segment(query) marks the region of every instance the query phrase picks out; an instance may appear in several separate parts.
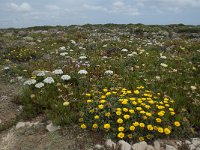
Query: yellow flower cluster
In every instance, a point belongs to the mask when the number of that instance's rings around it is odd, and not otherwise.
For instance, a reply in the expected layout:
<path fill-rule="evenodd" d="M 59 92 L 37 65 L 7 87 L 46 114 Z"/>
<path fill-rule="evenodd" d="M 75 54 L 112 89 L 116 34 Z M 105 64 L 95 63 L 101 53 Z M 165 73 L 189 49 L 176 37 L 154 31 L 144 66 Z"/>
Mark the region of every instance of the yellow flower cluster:
<path fill-rule="evenodd" d="M 167 97 L 161 97 L 159 92 L 158 94 L 148 90 L 145 90 L 143 86 L 139 86 L 133 90 L 129 90 L 125 88 L 117 88 L 113 90 L 109 90 L 104 87 L 103 91 L 92 97 L 99 97 L 99 99 L 90 99 L 86 100 L 87 106 L 84 113 L 81 128 L 85 129 L 87 126 L 93 129 L 99 129 L 108 132 L 117 132 L 115 136 L 121 139 L 128 138 L 134 138 L 135 133 L 139 135 L 139 140 L 142 141 L 146 138 L 150 139 L 156 134 L 162 134 L 169 135 L 174 127 L 179 127 L 181 123 L 177 120 L 175 120 L 175 111 L 172 107 L 174 102 L 175 101 Z M 91 98 L 92 94 L 88 93 L 87 92 L 86 96 Z M 83 121 L 87 119 L 87 122 Z M 169 126 L 173 124 L 175 126 Z"/>

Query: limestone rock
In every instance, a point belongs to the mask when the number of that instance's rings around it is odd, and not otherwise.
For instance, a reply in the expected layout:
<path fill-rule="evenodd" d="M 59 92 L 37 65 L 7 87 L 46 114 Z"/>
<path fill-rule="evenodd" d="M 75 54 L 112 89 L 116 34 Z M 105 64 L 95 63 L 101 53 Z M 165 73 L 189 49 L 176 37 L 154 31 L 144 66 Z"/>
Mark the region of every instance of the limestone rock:
<path fill-rule="evenodd" d="M 166 150 L 177 150 L 175 147 L 170 145 L 166 145 Z"/>
<path fill-rule="evenodd" d="M 118 142 L 116 146 L 116 150 L 131 150 L 131 145 L 123 140 L 122 140 L 118 141 Z"/>
<path fill-rule="evenodd" d="M 116 148 L 116 143 L 111 140 L 112 139 L 107 139 L 105 143 L 105 147 L 107 148 L 114 149 Z"/>
<path fill-rule="evenodd" d="M 148 146 L 146 142 L 145 141 L 137 143 L 132 146 L 132 150 L 146 150 L 147 146 Z"/>
<path fill-rule="evenodd" d="M 190 144 L 189 147 L 190 150 L 196 150 L 196 146 L 195 148 L 194 144 Z"/>
<path fill-rule="evenodd" d="M 53 132 L 60 129 L 60 126 L 56 126 L 52 124 L 54 123 L 51 123 L 47 125 L 46 128 L 49 132 Z"/>
<path fill-rule="evenodd" d="M 147 150 L 155 150 L 153 146 L 152 145 L 148 145 L 146 149 Z"/>
<path fill-rule="evenodd" d="M 101 144 L 96 144 L 94 148 L 94 150 L 104 150 L 105 149 L 104 146 L 100 145 Z"/>
<path fill-rule="evenodd" d="M 156 141 L 153 142 L 154 145 L 154 149 L 156 150 L 160 150 L 160 146 L 161 148 L 160 143 L 160 142 L 156 140 Z"/>
<path fill-rule="evenodd" d="M 192 138 L 191 141 L 192 139 L 192 144 L 195 146 L 199 146 L 200 144 L 200 138 Z"/>
<path fill-rule="evenodd" d="M 26 126 L 26 123 L 24 122 L 18 122 L 15 128 L 18 129 Z"/>

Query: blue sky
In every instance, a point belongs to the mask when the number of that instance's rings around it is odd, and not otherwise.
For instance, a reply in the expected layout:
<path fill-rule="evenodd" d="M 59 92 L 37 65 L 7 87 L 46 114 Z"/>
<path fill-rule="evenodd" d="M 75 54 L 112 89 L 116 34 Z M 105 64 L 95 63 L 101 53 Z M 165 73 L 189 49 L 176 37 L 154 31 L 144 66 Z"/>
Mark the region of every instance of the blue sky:
<path fill-rule="evenodd" d="M 60 25 L 83 24 L 89 23 L 93 24 L 116 23 L 124 24 L 129 23 L 157 24 L 172 24 L 179 23 L 199 25 L 200 23 L 200 0 L 0 0 L 0 28 L 15 27 L 24 27 L 46 25 Z"/>

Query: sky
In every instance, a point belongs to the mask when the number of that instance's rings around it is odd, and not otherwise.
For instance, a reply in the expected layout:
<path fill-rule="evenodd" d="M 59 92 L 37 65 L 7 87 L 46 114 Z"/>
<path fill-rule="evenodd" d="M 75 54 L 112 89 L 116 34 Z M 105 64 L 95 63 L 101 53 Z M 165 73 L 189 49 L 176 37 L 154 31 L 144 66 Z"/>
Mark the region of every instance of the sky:
<path fill-rule="evenodd" d="M 137 24 L 135 23 L 152 24 L 176 24 L 181 23 L 185 24 L 200 25 L 200 0 L 0 0 L 0 28 L 6 28 L 13 27 L 17 28 L 24 27 L 36 26 L 51 25 L 72 25 L 95 24 L 104 24 L 109 23 L 126 24 L 130 23 Z"/>

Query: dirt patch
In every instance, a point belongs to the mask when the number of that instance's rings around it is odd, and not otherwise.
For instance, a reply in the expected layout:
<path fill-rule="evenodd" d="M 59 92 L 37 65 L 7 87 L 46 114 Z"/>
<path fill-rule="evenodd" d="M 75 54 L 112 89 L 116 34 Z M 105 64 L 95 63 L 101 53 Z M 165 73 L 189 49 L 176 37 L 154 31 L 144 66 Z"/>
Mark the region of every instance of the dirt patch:
<path fill-rule="evenodd" d="M 21 112 L 20 106 L 18 106 L 15 102 L 14 104 L 14 100 L 16 96 L 19 91 L 19 89 L 17 85 L 13 84 L 6 83 L 1 80 L 0 81 L 0 130 L 1 132 L 4 128 L 5 129 L 10 126 L 15 122 L 16 122 L 17 118 L 17 117 Z"/>

